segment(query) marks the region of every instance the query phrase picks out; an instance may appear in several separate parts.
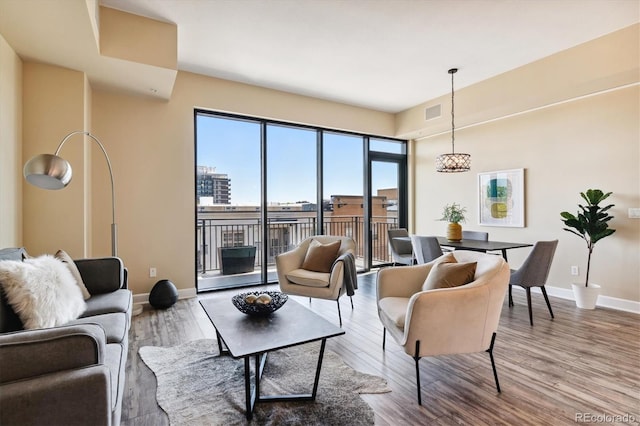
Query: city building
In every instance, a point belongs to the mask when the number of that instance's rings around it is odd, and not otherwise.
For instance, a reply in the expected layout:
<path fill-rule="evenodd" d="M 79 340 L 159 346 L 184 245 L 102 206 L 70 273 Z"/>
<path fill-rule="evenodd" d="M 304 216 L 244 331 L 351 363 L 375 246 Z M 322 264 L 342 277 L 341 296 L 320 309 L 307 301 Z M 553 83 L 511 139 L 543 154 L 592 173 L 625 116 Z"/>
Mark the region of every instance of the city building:
<path fill-rule="evenodd" d="M 231 196 L 231 187 L 230 180 L 227 174 L 216 173 L 216 167 L 200 166 L 196 166 L 196 194 L 198 206 L 220 204 L 230 204 Z"/>

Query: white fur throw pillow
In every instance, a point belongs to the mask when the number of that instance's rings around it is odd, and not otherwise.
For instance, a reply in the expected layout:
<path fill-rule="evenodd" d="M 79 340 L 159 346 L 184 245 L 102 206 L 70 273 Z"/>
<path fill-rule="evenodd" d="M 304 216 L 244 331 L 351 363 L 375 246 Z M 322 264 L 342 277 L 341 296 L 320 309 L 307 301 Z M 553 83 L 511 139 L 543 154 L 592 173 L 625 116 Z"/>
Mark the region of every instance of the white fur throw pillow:
<path fill-rule="evenodd" d="M 26 259 L 22 262 L 5 260 L 0 262 L 0 283 L 9 303 L 21 320 L 25 329 L 47 328 L 62 325 L 79 317 L 86 308 L 82 293 L 70 271 L 64 263 L 50 255 L 44 255 L 39 257 Z"/>

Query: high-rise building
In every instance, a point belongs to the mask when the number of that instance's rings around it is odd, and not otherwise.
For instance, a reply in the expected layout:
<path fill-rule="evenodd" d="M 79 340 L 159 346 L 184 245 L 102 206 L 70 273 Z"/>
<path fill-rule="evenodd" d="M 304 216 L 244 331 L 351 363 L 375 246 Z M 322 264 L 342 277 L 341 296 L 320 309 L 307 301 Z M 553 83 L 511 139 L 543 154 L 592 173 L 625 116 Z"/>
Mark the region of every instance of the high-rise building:
<path fill-rule="evenodd" d="M 196 171 L 196 194 L 198 205 L 230 204 L 231 196 L 231 188 L 230 180 L 227 174 L 216 173 L 216 167 L 201 166 L 197 166 Z"/>

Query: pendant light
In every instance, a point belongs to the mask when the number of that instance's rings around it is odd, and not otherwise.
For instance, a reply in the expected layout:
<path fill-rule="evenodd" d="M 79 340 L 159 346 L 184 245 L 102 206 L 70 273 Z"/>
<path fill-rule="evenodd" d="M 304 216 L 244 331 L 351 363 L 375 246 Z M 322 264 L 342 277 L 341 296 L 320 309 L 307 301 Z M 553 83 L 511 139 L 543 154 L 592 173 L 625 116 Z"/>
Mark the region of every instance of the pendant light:
<path fill-rule="evenodd" d="M 453 68 L 447 71 L 451 76 L 451 119 L 452 129 L 451 133 L 452 141 L 451 140 L 452 148 L 451 153 L 443 154 L 436 157 L 436 171 L 449 173 L 454 172 L 464 172 L 470 170 L 471 160 L 470 154 L 462 153 L 455 153 L 454 145 L 455 141 L 454 106 L 454 75 L 458 70 L 457 68 Z"/>

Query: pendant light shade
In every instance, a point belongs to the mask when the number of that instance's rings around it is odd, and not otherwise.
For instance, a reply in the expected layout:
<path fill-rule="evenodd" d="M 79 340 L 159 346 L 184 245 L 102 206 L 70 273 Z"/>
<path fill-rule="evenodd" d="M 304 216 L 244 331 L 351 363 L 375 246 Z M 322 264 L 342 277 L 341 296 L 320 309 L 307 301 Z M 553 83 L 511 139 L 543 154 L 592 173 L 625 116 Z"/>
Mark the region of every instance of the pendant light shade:
<path fill-rule="evenodd" d="M 452 137 L 452 149 L 451 153 L 442 154 L 436 157 L 436 171 L 448 173 L 469 171 L 471 164 L 471 158 L 470 154 L 462 153 L 455 153 L 455 138 L 454 105 L 454 74 L 458 71 L 457 68 L 453 68 L 447 71 L 451 76 L 451 107 L 452 129 L 451 133 Z"/>
<path fill-rule="evenodd" d="M 464 172 L 470 170 L 471 162 L 471 158 L 470 154 L 462 153 L 452 153 L 448 154 L 443 154 L 439 155 L 436 159 L 436 170 L 439 172 Z"/>

